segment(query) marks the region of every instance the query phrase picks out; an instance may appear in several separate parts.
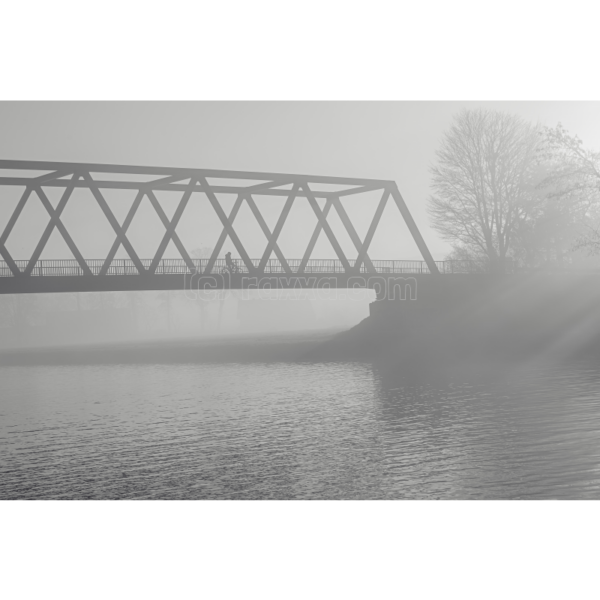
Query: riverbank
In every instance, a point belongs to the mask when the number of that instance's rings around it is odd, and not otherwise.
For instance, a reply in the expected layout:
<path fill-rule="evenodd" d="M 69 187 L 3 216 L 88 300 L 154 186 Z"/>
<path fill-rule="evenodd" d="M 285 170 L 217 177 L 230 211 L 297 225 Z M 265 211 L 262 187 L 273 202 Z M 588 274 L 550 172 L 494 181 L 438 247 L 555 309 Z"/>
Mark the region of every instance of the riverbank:
<path fill-rule="evenodd" d="M 15 349 L 0 349 L 0 366 L 19 365 L 137 364 L 172 364 L 226 362 L 285 362 L 294 361 L 311 352 L 339 333 L 340 329 L 283 332 L 264 334 L 226 335 L 198 338 L 160 339 L 141 342 L 130 342 Z"/>
<path fill-rule="evenodd" d="M 244 362 L 307 362 L 356 361 L 374 362 L 381 367 L 424 375 L 466 369 L 472 372 L 494 371 L 504 364 L 508 365 L 558 361 L 577 354 L 596 353 L 600 344 L 600 279 L 587 274 L 539 275 L 496 279 L 481 277 L 423 277 L 419 279 L 415 300 L 376 301 L 370 305 L 370 316 L 349 330 L 331 329 L 255 334 L 235 334 L 207 337 L 166 339 L 0 350 L 0 365 L 121 364 L 163 364 Z"/>
<path fill-rule="evenodd" d="M 372 360 L 382 366 L 417 372 L 494 369 L 506 365 L 558 362 L 573 356 L 597 352 L 600 345 L 600 278 L 581 273 L 553 275 L 508 276 L 504 278 L 478 277 L 424 277 L 418 280 L 416 299 L 377 301 L 370 305 L 370 316 L 348 331 L 340 333 L 313 350 L 309 350 L 303 358 L 310 361 Z"/>

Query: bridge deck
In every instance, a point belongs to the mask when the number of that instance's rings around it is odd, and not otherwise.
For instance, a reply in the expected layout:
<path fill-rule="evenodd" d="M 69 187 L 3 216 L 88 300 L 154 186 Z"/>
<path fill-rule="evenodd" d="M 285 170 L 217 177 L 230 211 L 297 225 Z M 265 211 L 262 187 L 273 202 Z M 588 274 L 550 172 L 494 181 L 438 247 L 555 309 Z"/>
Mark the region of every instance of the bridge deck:
<path fill-rule="evenodd" d="M 237 272 L 228 273 L 225 260 L 220 259 L 210 264 L 210 259 L 193 259 L 194 272 L 183 259 L 162 259 L 154 268 L 152 259 L 141 259 L 144 271 L 140 272 L 133 261 L 128 259 L 114 259 L 109 268 L 105 268 L 105 260 L 86 260 L 91 274 L 86 273 L 77 260 L 39 260 L 29 274 L 24 273 L 29 261 L 23 260 L 14 261 L 22 273 L 15 275 L 6 263 L 0 261 L 0 294 L 111 291 L 169 290 L 198 289 L 237 289 L 267 286 L 283 288 L 296 287 L 307 288 L 328 287 L 332 288 L 371 287 L 377 282 L 404 276 L 417 275 L 430 275 L 430 271 L 425 261 L 373 260 L 371 270 L 363 263 L 356 270 L 355 261 L 349 260 L 349 271 L 340 260 L 326 259 L 304 261 L 297 259 L 287 260 L 288 271 L 277 259 L 268 260 L 261 270 L 259 258 L 250 261 L 254 268 L 251 272 L 246 265 L 236 260 Z M 467 261 L 438 261 L 436 265 L 440 274 L 482 273 L 486 271 L 481 264 Z"/>
<path fill-rule="evenodd" d="M 276 259 L 267 260 L 263 270 L 259 268 L 262 259 L 250 259 L 255 270 L 252 272 L 240 261 L 235 262 L 239 273 L 256 275 L 281 274 L 354 274 L 358 272 L 364 274 L 430 274 L 426 261 L 410 260 L 372 260 L 373 270 L 369 270 L 364 263 L 354 272 L 355 260 L 347 259 L 351 270 L 347 270 L 342 262 L 336 259 L 316 259 L 305 261 L 304 266 L 302 259 L 287 259 L 290 270 L 286 270 L 280 261 Z M 106 271 L 101 275 L 101 271 L 105 263 L 104 259 L 89 259 L 85 261 L 93 276 L 154 275 L 199 273 L 205 275 L 222 273 L 226 268 L 225 259 L 218 259 L 210 266 L 210 259 L 192 259 L 196 271 L 192 271 L 183 259 L 161 259 L 153 270 L 152 267 L 153 259 L 140 259 L 145 271 L 141 273 L 131 259 L 114 259 Z M 16 277 L 28 276 L 41 277 L 66 276 L 88 276 L 76 259 L 56 259 L 52 260 L 38 260 L 30 275 L 24 275 L 29 261 L 16 259 L 15 263 L 22 273 Z M 435 261 L 440 274 L 469 273 L 485 272 L 485 267 L 474 261 Z M 7 263 L 0 260 L 0 277 L 15 277 Z"/>

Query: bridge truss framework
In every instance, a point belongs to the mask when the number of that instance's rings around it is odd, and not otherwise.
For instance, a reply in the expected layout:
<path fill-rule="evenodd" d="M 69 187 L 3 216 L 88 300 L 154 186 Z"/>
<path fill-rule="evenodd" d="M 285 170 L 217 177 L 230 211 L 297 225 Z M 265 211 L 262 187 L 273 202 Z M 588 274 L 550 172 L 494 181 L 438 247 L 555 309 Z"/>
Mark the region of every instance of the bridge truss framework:
<path fill-rule="evenodd" d="M 336 273 L 347 278 L 360 273 L 411 272 L 406 266 L 391 269 L 380 264 L 402 261 L 371 261 L 368 251 L 387 203 L 395 203 L 423 258 L 423 262 L 416 272 L 439 273 L 438 264 L 433 259 L 394 181 L 321 176 L 198 169 L 8 160 L 0 160 L 0 170 L 12 171 L 11 176 L 0 176 L 0 186 L 23 186 L 24 190 L 0 237 L 0 293 L 15 293 L 31 291 L 96 291 L 120 289 L 181 289 L 181 273 L 208 276 L 222 269 L 219 255 L 228 236 L 243 263 L 241 272 L 255 277 L 274 273 L 297 279 L 310 272 L 325 276 Z M 107 255 L 101 260 L 90 261 L 84 258 L 60 218 L 75 188 L 84 188 L 90 191 L 115 233 L 115 239 Z M 194 192 L 202 193 L 213 208 L 223 228 L 209 260 L 192 259 L 178 236 L 176 228 L 191 197 Z M 16 260 L 8 250 L 5 243 L 34 191 L 51 217 L 28 260 Z M 293 204 L 299 198 L 306 198 L 318 220 L 302 259 L 286 259 L 277 242 Z M 127 236 L 128 229 L 145 195 L 166 229 L 153 259 L 140 258 Z M 261 259 L 251 259 L 235 230 L 234 221 L 244 202 L 248 205 L 268 242 Z M 366 192 L 381 192 L 380 200 L 365 237 L 361 240 L 344 207 L 343 198 Z M 118 222 L 103 194 L 105 189 L 136 190 L 137 194 L 122 224 Z M 40 257 L 51 235 L 56 228 L 75 257 L 70 261 L 41 261 Z M 357 252 L 357 259 L 351 260 L 346 257 L 327 219 L 332 208 L 336 211 Z M 282 209 L 274 228 L 269 228 L 254 199 L 255 195 L 282 197 Z M 331 274 L 325 261 L 315 261 L 310 258 L 321 232 L 326 235 L 338 258 L 331 263 Z M 157 191 L 181 192 L 180 199 L 172 218 L 168 218 L 156 195 Z M 232 209 L 227 215 L 217 197 L 222 193 L 237 195 Z M 162 258 L 171 240 L 183 258 L 180 262 Z M 44 190 L 48 187 L 63 189 L 55 208 Z M 128 254 L 129 260 L 114 259 L 121 245 Z M 178 283 L 157 280 L 179 275 Z M 229 180 L 229 185 L 214 184 L 210 179 Z M 114 280 L 115 274 L 127 278 L 117 284 Z M 165 264 L 172 264 L 172 270 L 165 271 Z M 318 202 L 319 197 L 325 200 L 322 209 Z"/>

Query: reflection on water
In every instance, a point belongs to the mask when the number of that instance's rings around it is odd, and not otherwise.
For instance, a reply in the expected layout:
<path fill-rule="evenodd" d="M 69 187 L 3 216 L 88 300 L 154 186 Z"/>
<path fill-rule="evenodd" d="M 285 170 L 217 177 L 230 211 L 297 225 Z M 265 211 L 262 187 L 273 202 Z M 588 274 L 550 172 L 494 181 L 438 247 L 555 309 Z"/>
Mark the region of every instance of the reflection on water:
<path fill-rule="evenodd" d="M 264 364 L 133 364 L 0 367 L 0 499 L 48 498 L 105 499 L 133 498 L 188 499 L 369 499 L 600 498 L 600 374 L 594 366 L 583 362 L 519 373 L 490 382 L 474 381 L 417 382 L 383 373 L 366 363 L 279 363 Z"/>

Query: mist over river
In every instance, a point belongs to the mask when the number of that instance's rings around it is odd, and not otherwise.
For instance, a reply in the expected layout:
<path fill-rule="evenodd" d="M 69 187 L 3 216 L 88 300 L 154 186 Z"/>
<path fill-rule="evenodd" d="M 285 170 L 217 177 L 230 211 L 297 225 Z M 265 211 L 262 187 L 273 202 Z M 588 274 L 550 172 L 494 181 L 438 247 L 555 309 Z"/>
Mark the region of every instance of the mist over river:
<path fill-rule="evenodd" d="M 299 335 L 229 341 L 231 352 L 201 350 L 192 343 L 153 344 L 146 352 L 117 345 L 111 346 L 0 354 L 0 499 L 600 499 L 600 370 L 596 359 L 568 360 L 560 364 L 512 367 L 488 380 L 465 375 L 416 378 L 398 368 L 392 374 L 369 362 L 313 362 L 297 359 L 316 339 Z"/>

